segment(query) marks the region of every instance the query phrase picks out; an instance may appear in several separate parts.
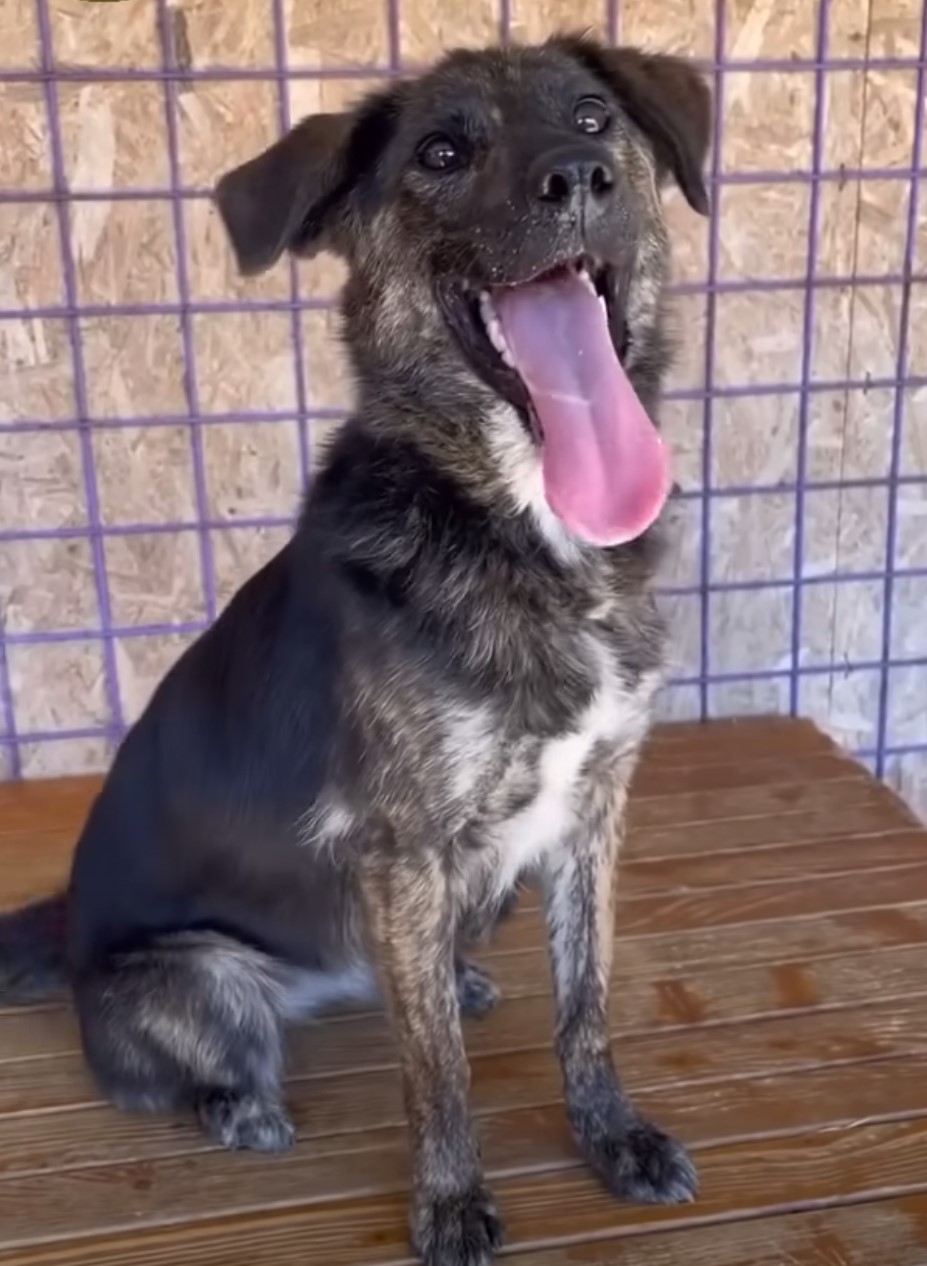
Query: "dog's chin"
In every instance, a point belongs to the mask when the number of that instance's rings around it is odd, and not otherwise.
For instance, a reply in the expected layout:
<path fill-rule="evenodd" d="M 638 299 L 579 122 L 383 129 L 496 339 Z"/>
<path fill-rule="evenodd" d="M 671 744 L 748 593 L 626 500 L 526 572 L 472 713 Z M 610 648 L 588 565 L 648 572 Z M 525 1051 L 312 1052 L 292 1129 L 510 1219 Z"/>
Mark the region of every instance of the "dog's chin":
<path fill-rule="evenodd" d="M 625 362 L 629 344 L 629 334 L 626 321 L 626 298 L 621 271 L 615 266 L 584 255 L 557 263 L 516 282 L 491 285 L 459 278 L 441 278 L 435 282 L 435 293 L 440 311 L 456 345 L 473 373 L 501 399 L 515 408 L 536 441 L 542 441 L 541 429 L 526 386 L 519 374 L 505 339 L 495 306 L 495 297 L 508 286 L 525 285 L 556 277 L 568 270 L 578 273 L 595 292 L 606 312 L 610 336 L 619 360 Z"/>

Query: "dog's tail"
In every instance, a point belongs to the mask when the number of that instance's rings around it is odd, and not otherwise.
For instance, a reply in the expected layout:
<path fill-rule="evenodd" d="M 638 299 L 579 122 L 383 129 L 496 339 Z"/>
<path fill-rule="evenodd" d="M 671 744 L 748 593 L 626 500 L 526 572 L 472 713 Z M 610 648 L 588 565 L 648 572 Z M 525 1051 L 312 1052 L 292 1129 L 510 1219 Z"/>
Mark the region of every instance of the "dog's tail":
<path fill-rule="evenodd" d="M 63 893 L 35 902 L 15 911 L 0 915 L 0 1004 L 36 1002 L 55 995 L 64 989 L 67 983 L 65 918 L 67 901 Z"/>

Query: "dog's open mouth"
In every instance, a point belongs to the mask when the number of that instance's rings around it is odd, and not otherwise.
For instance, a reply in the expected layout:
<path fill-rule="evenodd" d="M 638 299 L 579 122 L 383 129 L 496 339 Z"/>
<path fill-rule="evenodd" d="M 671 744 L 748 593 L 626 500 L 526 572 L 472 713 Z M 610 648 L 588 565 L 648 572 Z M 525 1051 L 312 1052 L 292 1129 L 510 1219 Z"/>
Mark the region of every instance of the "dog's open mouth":
<path fill-rule="evenodd" d="M 601 546 L 623 543 L 640 535 L 659 515 L 671 486 L 666 451 L 621 364 L 626 345 L 623 299 L 613 270 L 585 258 L 561 264 L 523 283 L 478 290 L 461 287 L 445 312 L 466 356 L 483 379 L 528 418 L 540 449 L 545 495 L 551 508 L 575 535 Z"/>
<path fill-rule="evenodd" d="M 608 266 L 599 264 L 592 258 L 583 256 L 569 263 L 555 266 L 545 270 L 519 285 L 497 286 L 493 290 L 481 289 L 478 296 L 479 316 L 487 337 L 504 362 L 511 368 L 516 368 L 503 331 L 497 309 L 496 299 L 508 290 L 516 290 L 529 285 L 572 280 L 574 276 L 597 298 L 610 329 L 614 320 L 620 331 L 619 357 L 623 360 L 627 351 L 627 335 L 622 307 L 622 297 L 618 293 L 614 270 Z"/>

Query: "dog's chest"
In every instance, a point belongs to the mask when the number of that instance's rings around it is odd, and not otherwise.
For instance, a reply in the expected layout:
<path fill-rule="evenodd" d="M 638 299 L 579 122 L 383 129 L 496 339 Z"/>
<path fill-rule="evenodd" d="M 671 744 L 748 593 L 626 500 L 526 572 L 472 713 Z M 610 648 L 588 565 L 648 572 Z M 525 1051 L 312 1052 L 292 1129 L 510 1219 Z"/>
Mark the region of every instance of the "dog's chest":
<path fill-rule="evenodd" d="M 593 695 L 562 734 L 542 739 L 529 734 L 503 744 L 490 728 L 487 716 L 458 718 L 459 733 L 467 732 L 466 755 L 460 746 L 457 754 L 463 758 L 454 773 L 458 790 L 467 790 L 472 808 L 464 835 L 472 860 L 471 870 L 483 872 L 483 879 L 500 894 L 510 889 L 521 873 L 530 868 L 580 826 L 588 798 L 592 758 L 636 744 L 645 732 L 652 686 L 626 687 L 605 645 L 590 638 L 590 658 L 595 670 Z"/>
<path fill-rule="evenodd" d="M 581 799 L 586 767 L 595 750 L 619 740 L 626 721 L 626 698 L 608 683 L 599 689 L 574 730 L 542 744 L 536 754 L 534 795 L 527 804 L 491 827 L 490 840 L 498 855 L 495 871 L 498 888 L 504 892 L 514 883 L 521 872 L 532 865 L 567 836 L 577 824 L 582 808 Z"/>

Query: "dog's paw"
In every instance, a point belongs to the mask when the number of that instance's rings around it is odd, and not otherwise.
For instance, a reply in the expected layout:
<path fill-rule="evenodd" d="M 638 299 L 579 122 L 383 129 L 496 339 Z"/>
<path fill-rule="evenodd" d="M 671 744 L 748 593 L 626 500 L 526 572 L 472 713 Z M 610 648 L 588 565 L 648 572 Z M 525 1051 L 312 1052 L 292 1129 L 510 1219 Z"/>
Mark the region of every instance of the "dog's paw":
<path fill-rule="evenodd" d="M 423 1196 L 416 1200 L 412 1222 L 413 1245 L 426 1266 L 489 1266 L 502 1243 L 503 1227 L 490 1194 L 483 1186 L 477 1185 L 457 1195 Z"/>
<path fill-rule="evenodd" d="M 626 1128 L 611 1134 L 601 1134 L 596 1131 L 577 1130 L 579 1143 L 585 1157 L 613 1195 L 628 1202 L 643 1204 L 673 1205 L 693 1202 L 697 1194 L 698 1184 L 696 1169 L 684 1147 L 657 1127 L 642 1119 L 633 1119 Z"/>
<path fill-rule="evenodd" d="M 458 964 L 457 977 L 457 989 L 459 1005 L 462 1013 L 469 1016 L 483 1016 L 494 1008 L 500 1000 L 501 995 L 499 990 L 488 973 L 474 964 L 467 961 L 462 961 Z"/>
<path fill-rule="evenodd" d="M 295 1129 L 282 1107 L 252 1095 L 223 1091 L 214 1091 L 203 1094 L 197 1101 L 197 1113 L 202 1126 L 208 1135 L 227 1148 L 235 1150 L 252 1150 L 262 1152 L 280 1152 L 288 1149 L 295 1142 Z"/>

